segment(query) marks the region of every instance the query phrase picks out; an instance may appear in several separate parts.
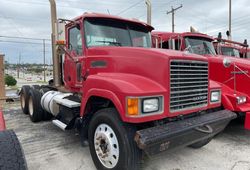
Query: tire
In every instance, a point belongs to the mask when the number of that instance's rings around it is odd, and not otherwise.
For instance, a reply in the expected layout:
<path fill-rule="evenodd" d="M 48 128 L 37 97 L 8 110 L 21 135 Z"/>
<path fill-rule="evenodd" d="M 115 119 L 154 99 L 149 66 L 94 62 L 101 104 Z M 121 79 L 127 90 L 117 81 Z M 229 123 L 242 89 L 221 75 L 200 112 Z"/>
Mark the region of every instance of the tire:
<path fill-rule="evenodd" d="M 198 149 L 208 144 L 212 139 L 212 137 L 205 139 L 198 142 L 194 143 L 188 146 L 195 149 Z"/>
<path fill-rule="evenodd" d="M 40 91 L 42 94 L 43 96 L 46 92 L 51 91 L 51 89 L 47 87 L 42 87 L 41 86 Z"/>
<path fill-rule="evenodd" d="M 25 85 L 23 86 L 22 87 L 20 93 L 20 101 L 22 110 L 24 114 L 29 114 L 28 107 L 29 98 L 29 94 L 30 86 Z"/>
<path fill-rule="evenodd" d="M 134 140 L 134 136 L 136 131 L 135 127 L 124 123 L 121 121 L 118 115 L 119 114 L 115 109 L 111 108 L 105 108 L 107 109 L 102 109 L 96 112 L 93 116 L 90 122 L 88 130 L 88 136 L 90 151 L 93 161 L 95 165 L 98 170 L 135 170 L 140 169 L 140 164 L 142 152 L 137 146 Z M 107 159 L 105 164 L 102 160 L 101 156 L 105 156 L 109 156 L 103 159 Z M 112 142 L 105 142 L 105 137 Z M 105 130 L 106 135 L 104 138 L 103 135 Z M 110 150 L 111 147 L 111 152 L 106 150 Z M 108 158 L 112 157 L 112 159 Z"/>
<path fill-rule="evenodd" d="M 29 92 L 29 104 L 28 102 L 29 108 L 28 106 L 29 110 L 29 115 L 32 122 L 38 122 L 42 120 L 43 118 L 43 113 L 44 111 L 41 106 L 40 102 L 41 98 L 41 94 L 38 90 L 34 89 L 31 88 Z"/>
<path fill-rule="evenodd" d="M 30 86 L 34 89 L 40 90 L 38 89 L 42 88 L 38 85 L 34 85 Z"/>
<path fill-rule="evenodd" d="M 21 145 L 20 144 L 17 137 L 13 131 L 11 130 L 8 130 L 0 132 L 0 169 L 3 170 L 27 170 L 27 166 L 26 162 Z"/>

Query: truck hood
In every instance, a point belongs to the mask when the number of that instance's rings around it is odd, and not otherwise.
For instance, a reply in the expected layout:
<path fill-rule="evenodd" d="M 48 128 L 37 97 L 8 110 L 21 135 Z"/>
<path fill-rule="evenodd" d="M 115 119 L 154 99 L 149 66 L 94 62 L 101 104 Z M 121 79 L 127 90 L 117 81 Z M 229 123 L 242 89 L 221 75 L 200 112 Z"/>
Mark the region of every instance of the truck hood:
<path fill-rule="evenodd" d="M 114 56 L 119 57 L 127 57 L 129 58 L 133 56 L 133 58 L 142 58 L 140 57 L 147 58 L 162 58 L 173 59 L 171 58 L 178 59 L 186 59 L 203 61 L 207 61 L 206 57 L 200 56 L 201 55 L 192 54 L 187 52 L 183 52 L 174 50 L 170 50 L 153 48 L 148 48 L 130 47 L 91 47 L 93 48 L 89 48 L 88 53 L 89 56 L 102 55 L 110 56 L 110 57 Z"/>
<path fill-rule="evenodd" d="M 171 60 L 191 60 L 208 62 L 207 58 L 202 56 L 178 51 L 161 49 L 147 48 L 123 47 L 95 47 L 93 48 L 89 48 L 87 53 L 89 62 L 88 60 L 89 65 L 94 60 L 105 60 L 107 63 L 107 68 L 103 71 L 105 72 L 134 74 L 148 78 L 158 83 L 164 87 L 168 84 L 170 72 L 169 74 L 169 66 Z M 96 74 L 93 70 L 91 74 Z"/>
<path fill-rule="evenodd" d="M 218 55 L 212 56 L 214 55 L 207 55 L 210 65 L 210 77 L 211 79 L 222 83 L 239 92 L 244 93 L 249 96 L 250 96 L 250 90 L 249 86 L 250 82 L 250 60 L 246 60 L 244 59 L 227 56 Z M 227 59 L 231 61 L 231 65 L 229 67 L 225 68 L 222 61 L 226 59 Z M 234 85 L 234 81 L 235 79 L 235 83 Z"/>

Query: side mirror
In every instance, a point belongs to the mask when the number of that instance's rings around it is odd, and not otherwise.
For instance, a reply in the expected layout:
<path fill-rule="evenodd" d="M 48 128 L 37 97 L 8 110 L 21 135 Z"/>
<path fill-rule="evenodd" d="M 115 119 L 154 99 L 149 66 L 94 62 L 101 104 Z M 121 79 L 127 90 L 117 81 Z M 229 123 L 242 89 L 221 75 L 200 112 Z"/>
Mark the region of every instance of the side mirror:
<path fill-rule="evenodd" d="M 230 67 L 232 62 L 231 61 L 230 59 L 226 58 L 223 59 L 223 64 L 225 68 L 226 68 Z"/>
<path fill-rule="evenodd" d="M 217 41 L 220 42 L 222 41 L 222 35 L 220 31 L 218 34 Z"/>

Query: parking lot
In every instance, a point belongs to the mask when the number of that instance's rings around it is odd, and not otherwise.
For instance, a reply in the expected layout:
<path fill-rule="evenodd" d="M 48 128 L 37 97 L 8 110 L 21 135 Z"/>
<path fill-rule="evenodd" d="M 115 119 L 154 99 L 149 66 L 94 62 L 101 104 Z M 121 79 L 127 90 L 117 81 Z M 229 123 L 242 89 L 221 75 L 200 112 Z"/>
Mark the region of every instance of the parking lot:
<path fill-rule="evenodd" d="M 29 170 L 52 170 L 56 169 L 67 170 L 77 170 L 81 169 L 88 170 L 94 170 L 95 168 L 90 155 L 89 148 L 81 146 L 79 136 L 75 130 L 65 132 L 54 126 L 50 121 L 33 124 L 27 115 L 22 114 L 18 104 L 10 104 L 4 111 L 7 127 L 9 129 L 14 129 L 23 147 L 27 161 Z M 213 169 L 228 170 L 250 170 L 250 131 L 243 130 L 243 125 L 238 122 L 234 121 L 225 129 L 224 133 L 219 135 L 210 143 L 206 146 L 200 149 L 183 148 L 175 151 L 166 152 L 155 156 L 144 158 L 142 166 L 144 170 L 209 170 Z"/>

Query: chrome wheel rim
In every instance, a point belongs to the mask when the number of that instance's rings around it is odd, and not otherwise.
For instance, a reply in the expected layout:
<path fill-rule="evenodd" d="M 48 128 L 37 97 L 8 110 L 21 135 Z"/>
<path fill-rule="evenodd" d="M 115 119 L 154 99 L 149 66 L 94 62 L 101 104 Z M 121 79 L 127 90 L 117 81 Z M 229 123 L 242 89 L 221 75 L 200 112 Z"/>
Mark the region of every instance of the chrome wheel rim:
<path fill-rule="evenodd" d="M 99 160 L 102 164 L 105 167 L 109 169 L 113 168 L 117 165 L 119 158 L 119 144 L 116 135 L 113 130 L 109 125 L 105 124 L 101 124 L 96 128 L 94 136 L 94 143 L 96 154 Z"/>
<path fill-rule="evenodd" d="M 34 112 L 33 103 L 33 101 L 31 97 L 30 96 L 29 103 L 29 114 L 32 116 Z"/>

